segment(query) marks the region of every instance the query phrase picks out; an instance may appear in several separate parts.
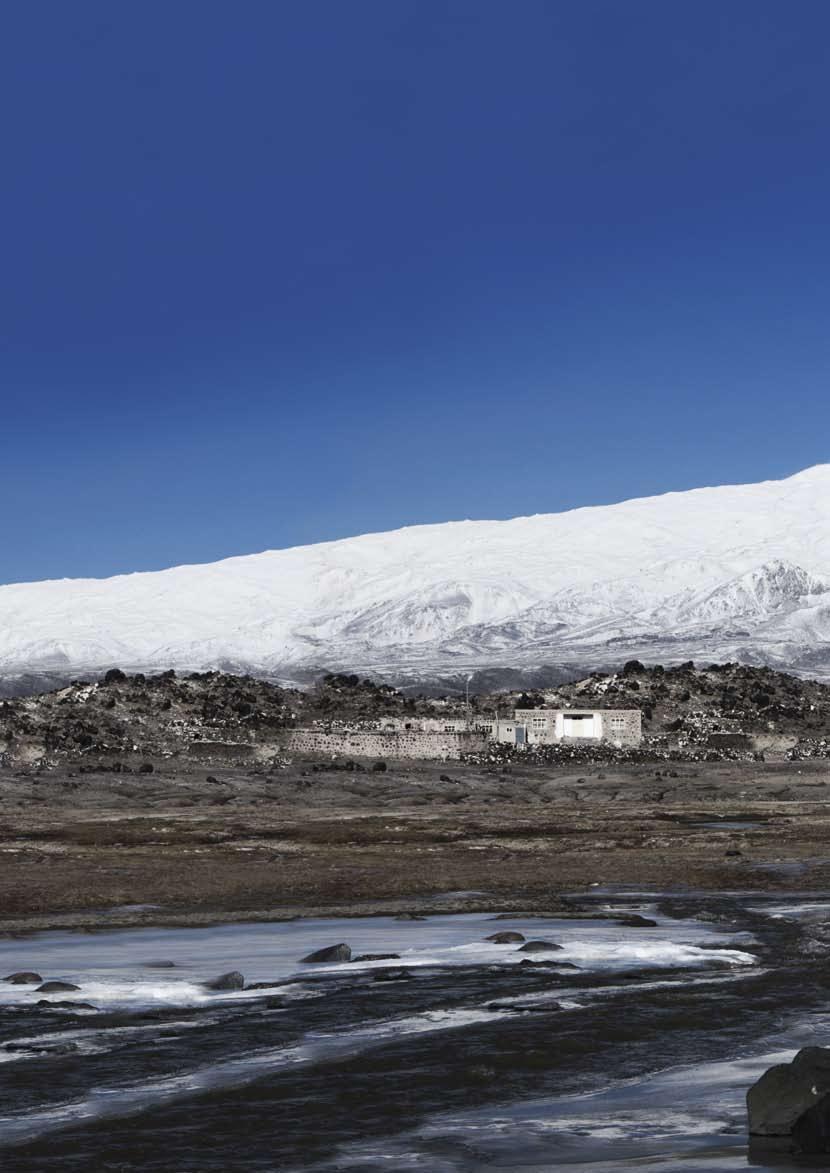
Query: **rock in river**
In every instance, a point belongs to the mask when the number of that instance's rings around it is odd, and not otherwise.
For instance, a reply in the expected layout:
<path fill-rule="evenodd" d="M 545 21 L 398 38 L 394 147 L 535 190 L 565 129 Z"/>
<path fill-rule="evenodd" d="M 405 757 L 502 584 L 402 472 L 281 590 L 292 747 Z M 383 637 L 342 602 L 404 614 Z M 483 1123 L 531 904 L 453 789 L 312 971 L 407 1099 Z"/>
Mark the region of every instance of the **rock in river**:
<path fill-rule="evenodd" d="M 230 971 L 204 983 L 206 989 L 217 991 L 229 991 L 240 990 L 244 988 L 244 976 L 238 971 Z"/>
<path fill-rule="evenodd" d="M 393 960 L 400 960 L 400 955 L 396 953 L 370 953 L 360 955 L 351 959 L 354 963 L 378 961 Z"/>
<path fill-rule="evenodd" d="M 79 986 L 69 982 L 57 980 L 51 980 L 43 983 L 37 987 L 36 992 L 67 992 L 80 990 Z"/>
<path fill-rule="evenodd" d="M 541 940 L 531 940 L 520 946 L 518 951 L 531 953 L 558 951 L 562 949 L 561 945 L 552 942 Z"/>
<path fill-rule="evenodd" d="M 33 971 L 19 971 L 9 975 L 3 979 L 6 982 L 14 984 L 37 984 L 43 981 L 41 975 Z"/>
<path fill-rule="evenodd" d="M 485 940 L 492 943 L 503 944 L 520 943 L 525 941 L 526 939 L 522 933 L 515 931 L 503 931 L 488 936 Z"/>
<path fill-rule="evenodd" d="M 56 1009 L 86 1010 L 93 1011 L 97 1007 L 85 1002 L 64 1000 L 52 1001 L 48 999 L 41 999 L 35 1004 L 35 1008 Z"/>
<path fill-rule="evenodd" d="M 301 963 L 328 963 L 347 962 L 351 960 L 352 954 L 351 949 L 348 944 L 341 943 L 315 951 L 301 959 Z"/>
<path fill-rule="evenodd" d="M 790 1148 L 794 1152 L 813 1154 L 830 1152 L 830 1048 L 808 1047 L 798 1052 L 791 1063 L 777 1065 L 767 1070 L 746 1094 L 751 1143 L 756 1147 Z"/>
<path fill-rule="evenodd" d="M 634 927 L 649 928 L 658 927 L 658 922 L 650 918 L 645 917 L 639 914 L 628 914 L 618 919 L 617 923 L 624 927 Z"/>

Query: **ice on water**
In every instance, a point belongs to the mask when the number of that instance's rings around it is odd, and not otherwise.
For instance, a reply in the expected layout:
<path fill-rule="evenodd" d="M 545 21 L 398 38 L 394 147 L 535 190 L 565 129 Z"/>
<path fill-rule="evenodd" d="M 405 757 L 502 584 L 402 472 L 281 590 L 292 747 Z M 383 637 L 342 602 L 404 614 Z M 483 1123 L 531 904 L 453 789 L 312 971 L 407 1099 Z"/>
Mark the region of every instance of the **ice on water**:
<path fill-rule="evenodd" d="M 137 1008 L 154 1005 L 195 1006 L 261 995 L 255 992 L 209 992 L 203 982 L 227 970 L 241 970 L 247 982 L 292 982 L 271 993 L 298 997 L 309 992 L 296 985 L 297 978 L 325 975 L 354 974 L 360 970 L 388 966 L 389 962 L 344 963 L 330 966 L 303 966 L 299 959 L 318 948 L 347 940 L 355 954 L 398 952 L 401 967 L 516 965 L 527 956 L 514 945 L 496 945 L 483 939 L 500 928 L 516 928 L 529 939 L 551 940 L 563 947 L 554 953 L 532 955 L 537 959 L 571 963 L 586 971 L 707 966 L 715 963 L 746 967 L 755 961 L 746 941 L 724 941 L 710 925 L 659 918 L 657 928 L 626 928 L 613 921 L 520 918 L 495 923 L 488 914 L 431 916 L 425 921 L 403 921 L 382 917 L 223 925 L 208 928 L 124 930 L 88 936 L 69 933 L 44 933 L 28 939 L 0 942 L 0 973 L 36 969 L 46 980 L 63 979 L 79 985 L 79 992 L 59 994 L 61 1000 L 88 1002 L 101 1007 Z M 44 997 L 33 988 L 0 983 L 0 1004 L 27 1004 Z M 159 970 L 147 966 L 157 960 L 173 961 L 175 968 Z"/>

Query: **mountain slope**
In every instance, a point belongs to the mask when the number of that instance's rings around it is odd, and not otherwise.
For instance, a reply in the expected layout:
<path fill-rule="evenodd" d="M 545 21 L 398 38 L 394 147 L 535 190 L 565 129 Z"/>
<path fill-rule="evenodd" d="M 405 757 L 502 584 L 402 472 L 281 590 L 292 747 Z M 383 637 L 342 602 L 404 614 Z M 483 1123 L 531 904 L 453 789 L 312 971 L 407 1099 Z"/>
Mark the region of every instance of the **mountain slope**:
<path fill-rule="evenodd" d="M 636 654 L 647 659 L 740 659 L 830 674 L 830 465 L 820 465 L 782 481 L 704 489 L 506 521 L 468 521 L 416 527 L 333 542 L 101 580 L 67 580 L 0 586 L 0 673 L 35 671 L 91 672 L 117 664 L 136 669 L 233 667 L 288 677 L 310 667 L 350 667 L 384 673 L 432 674 L 497 664 L 609 664 Z"/>

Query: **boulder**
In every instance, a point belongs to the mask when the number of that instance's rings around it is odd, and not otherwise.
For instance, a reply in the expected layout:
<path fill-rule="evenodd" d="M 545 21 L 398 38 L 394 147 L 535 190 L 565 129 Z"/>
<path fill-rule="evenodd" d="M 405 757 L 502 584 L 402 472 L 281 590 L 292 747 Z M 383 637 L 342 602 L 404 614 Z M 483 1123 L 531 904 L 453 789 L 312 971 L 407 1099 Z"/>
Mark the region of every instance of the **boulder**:
<path fill-rule="evenodd" d="M 67 992 L 80 990 L 79 986 L 69 982 L 58 980 L 51 980 L 43 983 L 37 987 L 36 992 Z"/>
<path fill-rule="evenodd" d="M 141 963 L 144 968 L 159 969 L 169 969 L 175 967 L 175 963 L 170 960 L 152 960 Z"/>
<path fill-rule="evenodd" d="M 625 927 L 636 927 L 649 928 L 658 927 L 658 922 L 650 918 L 645 917 L 639 914 L 629 914 L 619 918 L 617 923 Z"/>
<path fill-rule="evenodd" d="M 35 1005 L 36 1008 L 60 1009 L 83 1010 L 88 1010 L 92 1011 L 97 1008 L 92 1005 L 84 1002 L 65 1000 L 60 1000 L 54 1001 L 47 999 L 41 999 Z"/>
<path fill-rule="evenodd" d="M 392 960 L 400 960 L 400 955 L 396 953 L 382 953 L 372 954 L 370 953 L 357 956 L 351 959 L 353 963 Z"/>
<path fill-rule="evenodd" d="M 530 953 L 558 951 L 562 949 L 561 945 L 552 942 L 541 940 L 531 940 L 520 946 L 518 951 Z"/>
<path fill-rule="evenodd" d="M 374 973 L 374 981 L 379 982 L 393 982 L 405 980 L 411 980 L 412 974 L 406 969 L 399 969 L 395 970 L 389 969 L 381 969 Z"/>
<path fill-rule="evenodd" d="M 580 967 L 574 963 L 549 961 L 537 961 L 526 958 L 518 963 L 519 970 L 523 967 L 533 968 L 537 968 L 553 972 L 561 970 L 578 970 Z"/>
<path fill-rule="evenodd" d="M 238 971 L 230 971 L 204 983 L 204 988 L 215 991 L 233 991 L 243 989 L 245 984 L 243 975 Z"/>
<path fill-rule="evenodd" d="M 427 917 L 421 914 L 409 912 L 399 914 L 395 918 L 396 921 L 425 921 Z"/>
<path fill-rule="evenodd" d="M 301 959 L 301 963 L 308 964 L 346 962 L 350 961 L 352 956 L 351 949 L 348 944 L 341 943 L 315 951 Z"/>
<path fill-rule="evenodd" d="M 514 931 L 503 931 L 488 936 L 485 940 L 492 943 L 503 944 L 523 943 L 526 939 L 522 933 Z"/>
<path fill-rule="evenodd" d="M 777 1065 L 767 1070 L 747 1093 L 748 1120 L 750 1137 L 756 1147 L 766 1144 L 778 1147 L 788 1140 L 793 1150 L 814 1154 L 830 1152 L 830 1048 L 808 1047 L 798 1052 L 791 1063 Z"/>
<path fill-rule="evenodd" d="M 19 971 L 9 975 L 2 980 L 12 984 L 40 984 L 43 980 L 41 975 L 33 971 Z"/>

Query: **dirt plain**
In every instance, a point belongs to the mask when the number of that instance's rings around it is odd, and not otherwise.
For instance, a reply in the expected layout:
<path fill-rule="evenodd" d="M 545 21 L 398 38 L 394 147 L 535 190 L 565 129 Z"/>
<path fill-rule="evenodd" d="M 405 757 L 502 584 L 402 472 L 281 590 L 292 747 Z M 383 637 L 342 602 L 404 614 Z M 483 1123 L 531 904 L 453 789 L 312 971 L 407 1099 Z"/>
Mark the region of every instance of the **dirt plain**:
<path fill-rule="evenodd" d="M 319 915 L 487 910 L 563 911 L 571 894 L 621 887 L 717 891 L 821 890 L 830 888 L 830 762 L 702 762 L 569 768 L 515 765 L 495 769 L 469 764 L 390 762 L 385 772 L 334 770 L 308 759 L 266 771 L 206 768 L 160 759 L 150 774 L 0 769 L 0 932 L 17 934 L 49 928 L 107 929 L 145 924 L 192 924 Z"/>

